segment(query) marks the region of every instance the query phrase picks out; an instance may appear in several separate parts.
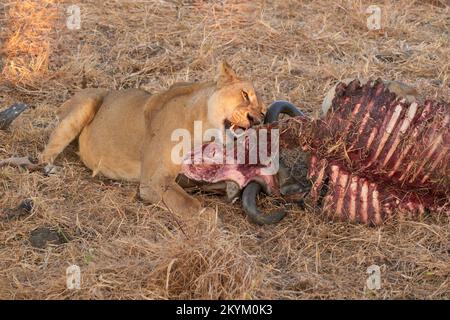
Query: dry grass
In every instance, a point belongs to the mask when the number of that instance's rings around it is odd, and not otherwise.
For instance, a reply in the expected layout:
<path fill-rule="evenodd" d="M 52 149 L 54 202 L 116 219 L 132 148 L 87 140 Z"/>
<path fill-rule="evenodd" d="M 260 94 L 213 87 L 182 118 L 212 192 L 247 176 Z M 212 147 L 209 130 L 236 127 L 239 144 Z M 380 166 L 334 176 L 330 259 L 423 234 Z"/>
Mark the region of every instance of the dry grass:
<path fill-rule="evenodd" d="M 5 43 L 1 50 L 6 57 L 6 62 L 2 70 L 1 74 L 4 80 L 9 80 L 14 83 L 34 83 L 39 86 L 39 81 L 44 73 L 48 70 L 49 62 L 49 56 L 52 51 L 50 47 L 50 34 L 55 24 L 55 20 L 57 16 L 57 9 L 54 4 L 55 0 L 44 0 L 40 1 L 19 1 L 5 5 L 7 18 L 6 25 L 8 31 L 4 33 Z"/>
<path fill-rule="evenodd" d="M 25 197 L 31 197 L 37 204 L 31 216 L 10 221 L 0 221 L 0 298 L 34 298 L 176 299 L 181 298 L 305 299 L 318 298 L 427 298 L 445 299 L 450 297 L 449 230 L 448 216 L 430 216 L 419 222 L 392 222 L 378 228 L 331 222 L 317 213 L 293 207 L 288 217 L 276 226 L 257 227 L 246 221 L 238 205 L 228 205 L 213 197 L 200 196 L 206 204 L 217 208 L 220 224 L 200 216 L 186 222 L 188 232 L 183 233 L 167 211 L 155 206 L 146 206 L 136 199 L 138 185 L 93 178 L 76 156 L 74 147 L 69 147 L 59 159 L 65 171 L 50 177 L 9 168 L 0 169 L 0 208 L 14 207 Z M 43 147 L 53 126 L 55 109 L 82 85 L 84 72 L 88 86 L 115 88 L 141 87 L 155 93 L 176 81 L 211 79 L 217 60 L 225 58 L 243 75 L 253 79 L 267 104 L 276 99 L 288 99 L 312 114 L 318 112 L 322 98 L 328 88 L 339 79 L 353 76 L 395 79 L 417 86 L 422 95 L 449 101 L 450 35 L 450 11 L 446 1 L 373 1 L 382 7 L 382 31 L 367 31 L 365 11 L 372 1 L 266 1 L 259 3 L 228 1 L 81 1 L 82 30 L 70 31 L 65 26 L 67 3 L 55 1 L 5 1 L 0 4 L 1 78 L 0 83 L 0 104 L 4 106 L 20 101 L 33 105 L 35 109 L 27 111 L 14 123 L 9 132 L 0 132 L 0 158 L 28 155 L 36 156 Z M 64 231 L 70 239 L 66 244 L 41 250 L 32 248 L 28 241 L 29 233 L 39 226 L 52 226 Z M 82 269 L 82 290 L 70 291 L 65 288 L 65 268 L 74 262 Z M 365 291 L 366 269 L 373 263 L 382 267 L 382 290 Z"/>

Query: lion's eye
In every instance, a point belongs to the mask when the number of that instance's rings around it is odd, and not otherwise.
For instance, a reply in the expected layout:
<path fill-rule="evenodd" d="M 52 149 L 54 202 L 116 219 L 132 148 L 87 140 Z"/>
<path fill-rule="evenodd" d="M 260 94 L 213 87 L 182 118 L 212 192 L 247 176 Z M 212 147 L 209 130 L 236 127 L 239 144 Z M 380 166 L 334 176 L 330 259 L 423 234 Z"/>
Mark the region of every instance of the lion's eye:
<path fill-rule="evenodd" d="M 242 91 L 242 95 L 244 99 L 244 100 L 249 101 L 250 101 L 248 94 L 246 91 Z"/>

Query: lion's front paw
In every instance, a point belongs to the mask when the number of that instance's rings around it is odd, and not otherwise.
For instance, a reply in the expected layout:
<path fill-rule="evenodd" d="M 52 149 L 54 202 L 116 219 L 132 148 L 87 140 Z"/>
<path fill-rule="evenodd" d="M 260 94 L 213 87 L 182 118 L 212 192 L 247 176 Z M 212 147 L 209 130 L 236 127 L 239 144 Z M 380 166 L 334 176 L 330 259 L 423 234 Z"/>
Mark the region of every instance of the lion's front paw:
<path fill-rule="evenodd" d="M 43 170 L 45 175 L 47 175 L 47 176 L 59 174 L 61 171 L 62 173 L 62 167 L 56 166 L 52 164 L 47 164 L 44 168 Z"/>

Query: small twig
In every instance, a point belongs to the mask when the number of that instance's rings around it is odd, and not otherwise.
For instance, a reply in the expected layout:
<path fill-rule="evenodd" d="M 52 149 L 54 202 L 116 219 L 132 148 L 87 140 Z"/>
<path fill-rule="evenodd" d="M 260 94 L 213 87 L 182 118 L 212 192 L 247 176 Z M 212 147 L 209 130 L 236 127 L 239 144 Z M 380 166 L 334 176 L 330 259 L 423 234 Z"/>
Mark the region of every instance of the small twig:
<path fill-rule="evenodd" d="M 186 232 L 184 230 L 181 223 L 177 217 L 176 216 L 174 212 L 169 207 L 164 200 L 165 199 L 161 199 L 162 202 L 166 208 L 172 216 L 177 225 L 180 229 L 183 234 L 184 234 L 187 239 L 190 239 Z"/>

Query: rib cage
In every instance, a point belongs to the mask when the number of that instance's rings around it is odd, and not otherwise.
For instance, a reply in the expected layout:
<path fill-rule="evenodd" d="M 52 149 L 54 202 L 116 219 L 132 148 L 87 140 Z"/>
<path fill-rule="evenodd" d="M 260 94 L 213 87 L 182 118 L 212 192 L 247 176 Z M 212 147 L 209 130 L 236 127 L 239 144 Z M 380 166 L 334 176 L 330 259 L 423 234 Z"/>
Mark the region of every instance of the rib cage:
<path fill-rule="evenodd" d="M 311 140 L 304 142 L 312 154 L 309 176 L 313 181 L 311 195 L 314 200 L 319 201 L 320 191 L 328 179 L 328 190 L 323 199 L 323 211 L 335 218 L 371 224 L 379 224 L 384 220 L 394 215 L 416 218 L 428 209 L 436 210 L 441 207 L 448 212 L 448 196 L 450 185 L 449 152 L 450 140 L 449 123 L 449 104 L 427 101 L 423 104 L 407 103 L 386 90 L 380 79 L 372 85 L 368 84 L 361 87 L 357 79 L 348 85 L 340 84 L 337 88 L 331 111 L 325 119 L 316 121 L 305 136 L 310 136 Z"/>
<path fill-rule="evenodd" d="M 450 112 L 448 104 L 427 101 L 423 104 L 409 103 L 399 100 L 395 95 L 386 90 L 381 80 L 376 81 L 374 85 L 367 84 L 361 87 L 358 80 L 352 82 L 347 86 L 340 84 L 336 90 L 336 96 L 333 101 L 332 112 L 320 123 L 314 128 L 311 149 L 321 158 L 335 160 L 353 173 L 361 173 L 377 181 L 387 181 L 391 184 L 396 184 L 400 187 L 435 187 L 444 188 L 449 192 L 449 164 L 450 156 L 449 152 L 450 138 L 449 126 Z"/>
<path fill-rule="evenodd" d="M 328 189 L 322 200 L 322 211 L 332 218 L 344 221 L 358 222 L 371 225 L 377 225 L 394 216 L 416 219 L 424 213 L 428 209 L 439 210 L 441 206 L 445 211 L 446 198 L 443 194 L 441 198 L 436 194 L 429 196 L 426 189 L 421 191 L 412 191 L 408 189 L 399 189 L 392 185 L 382 184 L 371 181 L 366 178 L 350 173 L 336 164 L 329 164 L 325 161 L 318 166 L 316 161 L 311 161 L 310 169 L 316 166 L 317 175 L 310 177 L 315 179 L 311 193 L 313 199 L 319 200 L 319 190 L 324 187 L 326 178 L 328 178 L 326 185 Z"/>

